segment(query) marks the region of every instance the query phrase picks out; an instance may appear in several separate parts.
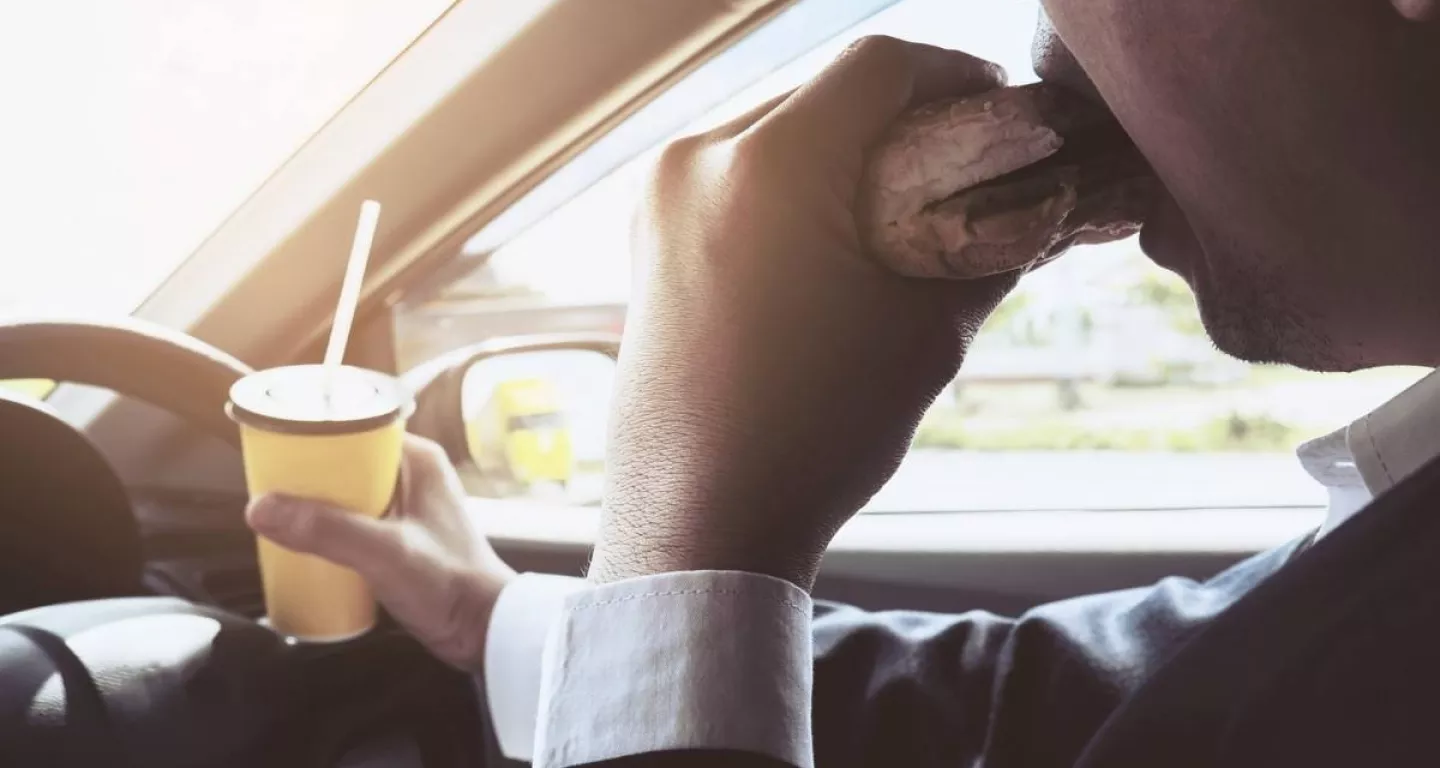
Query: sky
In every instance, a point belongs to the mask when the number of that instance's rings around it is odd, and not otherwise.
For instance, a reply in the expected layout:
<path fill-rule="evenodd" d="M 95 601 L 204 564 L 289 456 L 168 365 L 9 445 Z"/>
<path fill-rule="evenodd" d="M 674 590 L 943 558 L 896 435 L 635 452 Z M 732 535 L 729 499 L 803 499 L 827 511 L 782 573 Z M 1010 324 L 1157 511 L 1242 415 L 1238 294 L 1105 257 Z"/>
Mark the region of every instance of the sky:
<path fill-rule="evenodd" d="M 6 102 L 0 128 L 0 312 L 38 309 L 124 314 L 134 307 L 293 152 L 451 3 L 447 0 L 8 0 L 0 3 L 0 91 Z"/>
<path fill-rule="evenodd" d="M 131 310 L 295 150 L 450 4 L 449 0 L 68 0 L 61 2 L 0 2 L 0 92 L 6 96 L 5 120 L 0 123 L 0 313 L 38 310 L 115 314 Z M 963 49 L 1004 64 L 1017 82 L 1031 79 L 1027 50 L 1036 12 L 1035 0 L 904 0 L 749 88 L 708 118 L 712 122 L 808 78 L 858 35 L 880 33 Z M 516 279 L 549 281 L 543 288 L 560 300 L 612 294 L 628 280 L 624 250 L 542 240 L 513 246 Z M 614 205 L 591 206 L 578 213 L 589 243 L 624 240 L 633 193 L 612 195 Z M 609 189 L 636 188 L 634 169 L 610 183 Z M 523 259 L 528 248 L 540 248 L 549 258 Z"/>

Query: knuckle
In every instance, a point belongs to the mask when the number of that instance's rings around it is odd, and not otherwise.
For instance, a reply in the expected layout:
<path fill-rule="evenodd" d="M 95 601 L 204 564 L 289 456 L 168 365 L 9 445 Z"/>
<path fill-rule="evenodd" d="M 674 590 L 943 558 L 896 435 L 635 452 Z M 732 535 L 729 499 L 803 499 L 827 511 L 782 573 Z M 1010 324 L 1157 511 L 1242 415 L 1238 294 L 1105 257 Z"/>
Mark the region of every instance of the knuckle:
<path fill-rule="evenodd" d="M 885 35 L 866 35 L 852 42 L 840 56 L 840 61 L 860 63 L 897 62 L 904 62 L 908 60 L 908 44 L 900 39 Z"/>
<path fill-rule="evenodd" d="M 676 212 L 685 209 L 695 193 L 699 166 L 711 143 L 704 134 L 681 137 L 669 143 L 659 153 L 646 178 L 640 202 L 635 211 L 636 227 L 633 232 L 640 234 L 652 227 L 663 228 Z"/>
<path fill-rule="evenodd" d="M 917 74 L 919 53 L 916 44 L 883 35 L 875 35 L 861 38 L 848 47 L 821 77 L 849 82 L 851 88 L 870 94 L 870 98 L 880 98 L 880 93 L 891 97 L 909 90 Z"/>
<path fill-rule="evenodd" d="M 675 139 L 666 145 L 660 153 L 656 165 L 656 171 L 662 175 L 682 175 L 687 172 L 706 142 L 705 134 L 696 134 Z"/>
<path fill-rule="evenodd" d="M 1007 70 L 1001 64 L 983 59 L 975 58 L 974 65 L 976 69 L 976 79 L 988 81 L 997 87 L 1002 86 L 1007 82 L 1008 78 Z"/>
<path fill-rule="evenodd" d="M 814 137 L 807 137 L 802 126 L 788 116 L 778 115 L 763 125 L 728 142 L 723 163 L 724 178 L 733 198 L 749 198 L 771 200 L 786 194 L 783 190 L 794 192 L 807 189 L 815 179 L 818 163 L 823 162 L 823 154 L 814 148 Z"/>
<path fill-rule="evenodd" d="M 377 570 L 388 574 L 405 573 L 412 573 L 423 568 L 431 562 L 431 549 L 424 541 L 426 534 L 412 525 L 400 526 L 393 536 L 387 536 L 377 543 L 378 557 L 374 558 L 372 565 Z"/>
<path fill-rule="evenodd" d="M 308 550 L 313 549 L 313 543 L 324 538 L 325 521 L 323 511 L 309 504 L 295 504 L 286 514 L 282 528 L 285 533 L 286 541 L 282 542 L 286 546 Z"/>
<path fill-rule="evenodd" d="M 676 139 L 665 146 L 659 154 L 655 163 L 652 167 L 648 184 L 650 194 L 663 196 L 684 183 L 691 175 L 697 159 L 705 146 L 706 140 L 703 135 L 694 135 Z"/>
<path fill-rule="evenodd" d="M 423 438 L 414 438 L 407 447 L 405 474 L 413 481 L 423 483 L 443 472 L 449 461 L 448 453 L 439 444 Z"/>
<path fill-rule="evenodd" d="M 737 179 L 736 187 L 749 189 L 748 184 L 758 181 L 758 177 L 771 174 L 788 162 L 787 158 L 793 155 L 794 143 L 788 139 L 793 133 L 788 120 L 781 116 L 777 116 L 765 124 L 745 133 L 731 141 L 728 146 L 727 169 Z"/>
<path fill-rule="evenodd" d="M 426 461 L 434 461 L 445 455 L 444 449 L 437 443 L 427 438 L 412 434 L 407 436 L 407 448 L 417 460 Z"/>
<path fill-rule="evenodd" d="M 254 525 L 263 525 L 268 527 L 268 523 L 276 517 L 278 511 L 277 506 L 280 502 L 279 498 L 271 493 L 268 493 L 251 498 L 246 507 L 245 514 L 247 521 Z"/>

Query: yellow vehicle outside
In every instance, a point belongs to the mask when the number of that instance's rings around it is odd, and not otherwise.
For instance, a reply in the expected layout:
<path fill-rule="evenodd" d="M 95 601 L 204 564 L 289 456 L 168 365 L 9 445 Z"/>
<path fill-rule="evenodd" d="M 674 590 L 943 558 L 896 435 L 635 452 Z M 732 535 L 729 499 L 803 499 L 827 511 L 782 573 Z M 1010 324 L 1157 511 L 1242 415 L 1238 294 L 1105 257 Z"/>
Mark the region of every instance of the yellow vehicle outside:
<path fill-rule="evenodd" d="M 523 378 L 500 382 L 474 416 L 467 419 L 466 434 L 472 458 L 483 476 L 507 479 L 527 486 L 544 482 L 567 484 L 575 471 L 572 440 L 561 397 L 553 384 L 544 378 Z"/>
<path fill-rule="evenodd" d="M 53 391 L 57 384 L 55 381 L 40 379 L 10 379 L 8 380 L 0 380 L 0 389 L 16 392 L 23 395 L 42 399 L 46 397 Z"/>

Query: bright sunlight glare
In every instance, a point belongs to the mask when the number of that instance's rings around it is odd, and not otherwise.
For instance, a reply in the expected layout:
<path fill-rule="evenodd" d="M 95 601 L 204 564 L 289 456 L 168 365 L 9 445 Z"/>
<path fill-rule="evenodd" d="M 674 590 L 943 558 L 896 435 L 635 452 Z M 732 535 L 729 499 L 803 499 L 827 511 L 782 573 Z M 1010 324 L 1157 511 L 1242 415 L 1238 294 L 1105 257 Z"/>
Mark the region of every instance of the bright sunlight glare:
<path fill-rule="evenodd" d="M 7 102 L 0 130 L 0 313 L 43 310 L 108 314 L 129 313 L 295 150 L 448 7 L 453 0 L 69 0 L 65 2 L 7 2 L 0 5 L 0 90 Z"/>

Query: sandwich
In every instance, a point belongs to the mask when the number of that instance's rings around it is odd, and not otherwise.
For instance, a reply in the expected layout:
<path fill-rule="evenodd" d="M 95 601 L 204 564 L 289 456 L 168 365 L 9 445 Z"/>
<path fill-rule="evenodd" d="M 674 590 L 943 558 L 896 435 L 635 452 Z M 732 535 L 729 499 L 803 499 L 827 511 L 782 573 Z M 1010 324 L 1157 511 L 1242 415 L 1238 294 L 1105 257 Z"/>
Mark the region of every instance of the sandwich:
<path fill-rule="evenodd" d="M 865 243 L 873 257 L 901 275 L 928 278 L 975 279 L 1010 271 L 1027 270 L 1058 257 L 1073 245 L 1109 242 L 1138 233 L 1158 183 L 1148 165 L 1109 112 L 1057 86 L 1038 84 L 997 90 L 971 97 L 928 104 L 901 117 L 870 156 L 858 216 Z"/>

